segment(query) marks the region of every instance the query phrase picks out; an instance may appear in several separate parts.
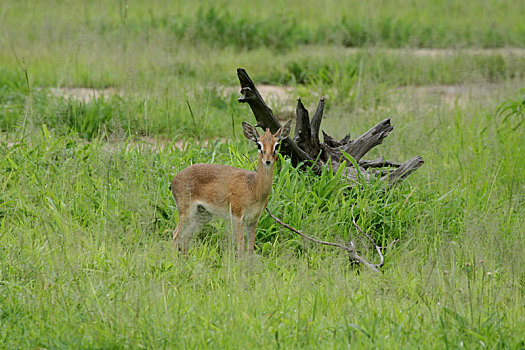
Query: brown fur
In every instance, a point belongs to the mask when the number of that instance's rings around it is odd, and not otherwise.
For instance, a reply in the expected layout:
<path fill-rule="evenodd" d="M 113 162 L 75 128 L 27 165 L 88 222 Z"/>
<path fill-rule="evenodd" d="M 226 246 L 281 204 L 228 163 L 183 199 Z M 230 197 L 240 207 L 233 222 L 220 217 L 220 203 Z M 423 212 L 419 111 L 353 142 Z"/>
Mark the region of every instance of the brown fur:
<path fill-rule="evenodd" d="M 195 164 L 179 172 L 172 180 L 171 188 L 179 213 L 179 223 L 174 232 L 173 239 L 174 244 L 180 244 L 183 252 L 187 252 L 189 237 L 211 218 L 211 214 L 218 215 L 230 221 L 237 234 L 237 245 L 238 255 L 241 256 L 244 249 L 244 233 L 248 234 L 248 252 L 253 252 L 254 248 L 256 227 L 259 219 L 268 201 L 272 186 L 273 164 L 276 158 L 276 152 L 274 152 L 274 145 L 287 136 L 290 130 L 290 121 L 273 135 L 268 129 L 261 138 L 255 129 L 247 123 L 242 123 L 245 136 L 252 141 L 262 143 L 262 149 L 259 153 L 259 158 L 257 172 L 216 164 Z"/>

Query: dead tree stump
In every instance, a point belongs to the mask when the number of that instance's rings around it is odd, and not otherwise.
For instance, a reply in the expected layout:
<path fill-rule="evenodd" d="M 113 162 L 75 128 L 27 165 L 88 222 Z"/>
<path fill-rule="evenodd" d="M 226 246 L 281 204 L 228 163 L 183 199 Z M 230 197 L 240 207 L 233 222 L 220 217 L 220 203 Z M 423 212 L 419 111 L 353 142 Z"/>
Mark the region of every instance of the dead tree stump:
<path fill-rule="evenodd" d="M 320 174 L 323 167 L 331 164 L 334 174 L 339 168 L 341 163 L 348 158 L 344 154 L 350 155 L 354 160 L 343 171 L 350 183 L 357 183 L 359 178 L 363 179 L 368 182 L 378 178 L 387 185 L 391 186 L 401 181 L 421 166 L 424 162 L 420 156 L 416 156 L 403 163 L 398 163 L 386 160 L 382 157 L 374 160 L 363 160 L 363 156 L 373 148 L 381 143 L 393 129 L 390 122 L 390 118 L 383 120 L 361 136 L 353 140 L 347 135 L 340 140 L 335 140 L 323 131 L 324 142 L 320 141 L 319 136 L 325 103 L 323 96 L 313 116 L 310 120 L 308 111 L 299 98 L 296 110 L 296 123 L 294 137 L 283 140 L 280 151 L 283 155 L 288 156 L 295 167 L 300 166 L 311 167 L 315 174 Z M 242 96 L 237 100 L 242 103 L 248 103 L 257 121 L 256 126 L 264 129 L 268 128 L 274 133 L 279 129 L 280 124 L 260 94 L 255 85 L 244 69 L 238 68 L 237 73 L 241 87 Z"/>

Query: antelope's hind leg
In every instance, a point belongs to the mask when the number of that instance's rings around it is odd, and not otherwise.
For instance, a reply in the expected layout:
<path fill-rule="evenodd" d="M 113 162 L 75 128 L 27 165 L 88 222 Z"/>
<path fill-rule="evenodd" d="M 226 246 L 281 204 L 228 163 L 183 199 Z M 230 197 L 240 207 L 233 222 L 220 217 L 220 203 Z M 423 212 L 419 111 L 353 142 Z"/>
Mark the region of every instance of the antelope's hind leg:
<path fill-rule="evenodd" d="M 248 252 L 251 254 L 255 253 L 254 252 L 254 247 L 256 235 L 256 232 L 257 222 L 252 223 L 248 222 L 244 226 L 246 234 L 248 238 Z"/>
<path fill-rule="evenodd" d="M 179 223 L 174 232 L 173 242 L 176 247 L 177 245 L 184 255 L 187 255 L 190 243 L 194 233 L 200 231 L 201 227 L 211 219 L 212 215 L 202 205 L 194 204 L 189 209 L 187 215 L 180 215 Z"/>
<path fill-rule="evenodd" d="M 237 244 L 237 259 L 242 258 L 243 254 L 244 254 L 245 244 L 245 237 L 243 227 L 244 226 L 242 218 L 237 217 L 233 217 L 232 223 L 233 225 L 232 230 L 236 236 Z"/>

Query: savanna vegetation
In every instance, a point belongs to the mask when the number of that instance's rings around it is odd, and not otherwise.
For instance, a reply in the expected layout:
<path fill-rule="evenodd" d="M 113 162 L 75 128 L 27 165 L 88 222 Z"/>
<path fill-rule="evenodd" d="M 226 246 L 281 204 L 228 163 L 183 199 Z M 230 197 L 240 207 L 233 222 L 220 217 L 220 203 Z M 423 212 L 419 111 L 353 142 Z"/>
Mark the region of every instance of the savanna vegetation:
<path fill-rule="evenodd" d="M 3 1 L 0 7 L 0 347 L 5 348 L 414 348 L 525 348 L 525 125 L 525 3 L 518 1 L 364 1 L 360 2 L 296 0 L 251 3 L 246 1 Z M 426 163 L 399 186 L 385 192 L 378 183 L 354 188 L 328 170 L 319 176 L 293 168 L 287 159 L 280 158 L 268 207 L 284 221 L 310 235 L 339 243 L 358 238 L 352 218 L 385 249 L 385 264 L 380 275 L 350 264 L 346 253 L 301 240 L 264 214 L 259 223 L 255 257 L 237 261 L 228 223 L 214 220 L 196 239 L 186 259 L 172 249 L 171 234 L 179 218 L 168 186 L 173 174 L 195 162 L 212 162 L 254 169 L 257 149 L 242 136 L 240 122 L 254 120 L 248 106 L 238 104 L 237 66 L 245 68 L 256 83 L 287 86 L 285 97 L 268 99 L 276 114 L 286 119 L 298 96 L 313 111 L 320 96 L 327 96 L 323 128 L 336 137 L 359 135 L 389 115 L 396 130 L 370 154 L 400 161 L 419 153 Z M 374 251 L 360 252 L 374 262 Z"/>

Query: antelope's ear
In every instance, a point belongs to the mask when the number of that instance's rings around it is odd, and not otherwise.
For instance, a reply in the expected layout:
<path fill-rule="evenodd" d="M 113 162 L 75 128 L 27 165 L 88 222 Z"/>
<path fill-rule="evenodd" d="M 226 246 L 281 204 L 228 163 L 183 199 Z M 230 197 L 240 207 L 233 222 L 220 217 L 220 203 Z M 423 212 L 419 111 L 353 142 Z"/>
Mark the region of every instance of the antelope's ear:
<path fill-rule="evenodd" d="M 286 138 L 289 134 L 291 130 L 292 120 L 291 118 L 288 122 L 286 122 L 284 126 L 279 129 L 274 135 L 274 137 L 278 139 L 280 141 Z"/>
<path fill-rule="evenodd" d="M 254 127 L 248 123 L 243 121 L 242 124 L 243 131 L 246 138 L 254 142 L 257 142 L 259 138 L 259 135 L 255 128 L 256 127 Z"/>

